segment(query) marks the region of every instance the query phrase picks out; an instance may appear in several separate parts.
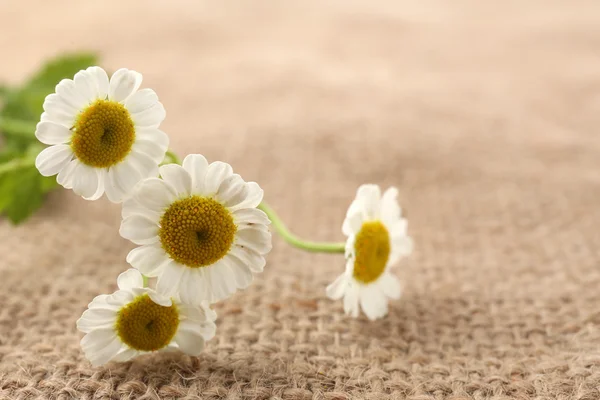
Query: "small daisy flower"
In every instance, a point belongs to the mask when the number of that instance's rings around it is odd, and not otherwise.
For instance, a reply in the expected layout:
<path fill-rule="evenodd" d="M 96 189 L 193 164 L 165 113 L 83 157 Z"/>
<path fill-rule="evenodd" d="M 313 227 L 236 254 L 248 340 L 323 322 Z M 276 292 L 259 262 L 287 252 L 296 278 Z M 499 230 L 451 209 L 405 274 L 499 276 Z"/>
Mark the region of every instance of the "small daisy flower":
<path fill-rule="evenodd" d="M 95 367 L 111 361 L 126 361 L 138 355 L 150 352 L 173 350 L 178 349 L 189 355 L 196 356 L 203 350 L 205 342 L 214 337 L 216 329 L 216 313 L 206 306 L 192 306 L 182 303 L 176 298 L 165 297 L 148 288 L 143 288 L 143 276 L 136 269 L 129 269 L 118 276 L 119 290 L 110 295 L 99 295 L 89 304 L 88 308 L 77 322 L 77 328 L 86 334 L 80 342 L 86 356 Z"/>
<path fill-rule="evenodd" d="M 109 78 L 101 67 L 91 67 L 77 73 L 73 80 L 64 79 L 56 87 L 56 92 L 47 96 L 43 105 L 44 111 L 34 133 L 40 142 L 51 146 L 41 151 L 36 160 L 36 166 L 43 176 L 57 175 L 57 183 L 89 200 L 96 200 L 105 193 L 110 201 L 119 203 L 124 200 L 139 181 L 151 176 L 157 176 L 158 166 L 164 158 L 169 142 L 167 135 L 158 129 L 165 116 L 165 109 L 152 89 L 138 90 L 142 81 L 142 75 L 132 70 L 120 69 Z"/>
<path fill-rule="evenodd" d="M 345 250 L 347 262 L 346 271 L 327 287 L 326 293 L 329 298 L 336 300 L 343 297 L 344 312 L 358 318 L 359 306 L 369 319 L 373 320 L 385 316 L 388 310 L 388 298 L 397 299 L 401 296 L 401 287 L 399 281 L 388 269 L 401 258 L 412 252 L 412 240 L 407 235 L 407 220 L 401 217 L 401 210 L 397 201 L 398 190 L 390 187 L 382 196 L 378 185 L 363 185 L 358 189 L 356 197 L 349 208 L 341 230 L 348 237 Z"/>
<path fill-rule="evenodd" d="M 134 191 L 134 195 L 124 203 L 122 213 L 123 219 L 120 230 L 121 236 L 141 246 L 131 251 L 126 260 L 146 276 L 157 277 L 157 291 L 168 296 L 178 293 L 184 303 L 199 304 L 203 301 L 215 302 L 230 296 L 238 289 L 246 288 L 251 283 L 254 273 L 262 272 L 265 265 L 265 256 L 271 249 L 271 235 L 268 229 L 269 220 L 266 214 L 256 208 L 263 199 L 263 190 L 254 182 L 247 183 L 238 175 L 233 173 L 231 166 L 222 162 L 214 162 L 209 165 L 203 156 L 194 154 L 186 157 L 182 165 L 172 164 L 161 166 L 159 171 L 162 179 L 150 178 L 142 182 Z"/>

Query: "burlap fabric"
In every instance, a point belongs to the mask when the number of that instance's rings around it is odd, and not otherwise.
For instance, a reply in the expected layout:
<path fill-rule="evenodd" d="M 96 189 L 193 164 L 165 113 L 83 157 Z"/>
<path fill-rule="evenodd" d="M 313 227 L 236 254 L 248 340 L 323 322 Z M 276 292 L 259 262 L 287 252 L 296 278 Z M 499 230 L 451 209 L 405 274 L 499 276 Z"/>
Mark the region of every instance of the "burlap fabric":
<path fill-rule="evenodd" d="M 124 66 L 144 72 L 144 86 L 155 88 L 169 113 L 163 129 L 171 135 L 173 148 L 182 154 L 197 152 L 231 163 L 238 173 L 263 185 L 267 199 L 298 234 L 319 240 L 342 240 L 340 225 L 356 189 L 363 181 L 398 186 L 416 245 L 414 256 L 396 268 L 406 287 L 402 300 L 392 303 L 389 316 L 379 322 L 344 317 L 341 303 L 327 300 L 323 288 L 344 269 L 342 256 L 313 255 L 294 250 L 276 237 L 266 270 L 249 289 L 218 305 L 218 333 L 201 357 L 153 356 L 92 369 L 81 353 L 75 322 L 93 296 L 115 290 L 115 277 L 128 266 L 123 259 L 132 245 L 119 237 L 120 208 L 105 201 L 87 202 L 66 191 L 57 191 L 38 215 L 17 229 L 0 221 L 0 398 L 105 399 L 461 399 L 600 399 L 600 366 L 600 29 L 600 2 L 555 2 L 545 1 L 309 2 L 231 1 L 219 5 L 192 1 L 6 1 L 0 2 L 0 79 L 18 83 L 44 59 L 64 50 L 97 48 L 109 70 Z"/>

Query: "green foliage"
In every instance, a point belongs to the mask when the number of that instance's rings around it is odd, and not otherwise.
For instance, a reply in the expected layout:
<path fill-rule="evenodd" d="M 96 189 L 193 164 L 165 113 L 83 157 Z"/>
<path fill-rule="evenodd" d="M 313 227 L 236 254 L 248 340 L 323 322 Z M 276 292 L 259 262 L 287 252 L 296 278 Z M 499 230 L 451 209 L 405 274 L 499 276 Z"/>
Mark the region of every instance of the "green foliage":
<path fill-rule="evenodd" d="M 41 206 L 47 193 L 57 187 L 56 177 L 47 178 L 40 175 L 35 166 L 35 158 L 44 147 L 35 139 L 35 127 L 43 110 L 42 106 L 46 96 L 54 91 L 57 83 L 66 78 L 72 78 L 78 71 L 97 64 L 95 55 L 79 53 L 62 56 L 48 62 L 24 84 L 19 87 L 10 87 L 0 84 L 0 100 L 2 107 L 0 114 L 0 214 L 4 214 L 13 223 L 18 224 L 26 219 Z"/>

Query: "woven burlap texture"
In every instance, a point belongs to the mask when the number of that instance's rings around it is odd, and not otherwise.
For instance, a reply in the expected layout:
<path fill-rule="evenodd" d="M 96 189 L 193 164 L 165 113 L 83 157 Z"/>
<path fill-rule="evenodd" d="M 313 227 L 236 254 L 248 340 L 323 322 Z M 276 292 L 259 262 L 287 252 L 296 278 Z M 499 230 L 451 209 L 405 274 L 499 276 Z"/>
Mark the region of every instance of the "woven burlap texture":
<path fill-rule="evenodd" d="M 115 277 L 128 267 L 124 258 L 133 245 L 119 237 L 120 207 L 104 201 L 88 202 L 63 189 L 51 195 L 42 210 L 19 228 L 0 221 L 0 398 L 5 399 L 406 399 L 600 399 L 600 366 L 600 8 L 598 2 L 507 1 L 241 2 L 148 1 L 144 0 L 80 2 L 62 0 L 18 2 L 0 1 L 0 80 L 18 84 L 45 59 L 66 50 L 97 49 L 107 69 L 126 67 L 144 72 L 144 86 L 156 89 L 168 112 L 164 127 L 178 153 L 200 152 L 212 160 L 228 161 L 245 179 L 260 182 L 267 199 L 298 234 L 318 240 L 342 241 L 341 222 L 359 184 L 367 182 L 397 186 L 416 246 L 413 256 L 395 268 L 405 287 L 402 299 L 391 303 L 388 317 L 378 322 L 344 317 L 341 302 L 328 301 L 323 290 L 345 268 L 342 255 L 310 255 L 289 247 L 277 236 L 265 270 L 250 288 L 217 305 L 219 331 L 200 357 L 158 355 L 92 369 L 80 350 L 75 322 L 94 295 L 115 291 Z"/>

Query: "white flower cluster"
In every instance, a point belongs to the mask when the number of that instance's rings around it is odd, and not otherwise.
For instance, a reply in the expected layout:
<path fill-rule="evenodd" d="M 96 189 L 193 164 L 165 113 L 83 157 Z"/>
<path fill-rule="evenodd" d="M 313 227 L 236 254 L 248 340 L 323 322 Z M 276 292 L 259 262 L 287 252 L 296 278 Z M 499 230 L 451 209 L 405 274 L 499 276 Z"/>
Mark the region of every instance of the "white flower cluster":
<path fill-rule="evenodd" d="M 258 208 L 263 198 L 263 190 L 255 182 L 246 182 L 224 162 L 209 163 L 202 155 L 190 154 L 180 163 L 162 164 L 168 152 L 169 138 L 158 128 L 167 115 L 154 90 L 140 88 L 143 76 L 135 71 L 120 69 L 109 78 L 101 67 L 92 67 L 77 73 L 73 80 L 63 79 L 43 103 L 44 111 L 36 130 L 36 138 L 49 146 L 38 155 L 35 165 L 44 176 L 57 175 L 58 183 L 89 200 L 95 200 L 105 195 L 113 203 L 122 203 L 121 236 L 139 246 L 128 254 L 126 260 L 133 268 L 119 275 L 117 292 L 95 297 L 76 324 L 85 335 L 81 341 L 84 353 L 94 366 L 113 361 L 124 361 L 143 353 L 176 349 L 195 356 L 216 333 L 216 315 L 209 306 L 249 286 L 255 274 L 263 271 L 266 255 L 272 248 L 269 216 Z M 348 211 L 341 230 L 347 237 L 346 243 L 327 247 L 346 254 L 346 271 L 325 289 L 327 296 L 335 300 L 342 299 L 345 313 L 357 318 L 361 309 L 371 321 L 388 313 L 388 298 L 397 299 L 401 293 L 400 282 L 389 270 L 401 258 L 412 252 L 412 242 L 407 233 L 407 221 L 403 218 L 397 201 L 398 191 L 392 187 L 382 194 L 377 185 L 362 185 Z M 293 244 L 308 250 L 315 242 L 298 245 L 298 239 L 289 240 L 289 233 L 284 229 L 279 232 Z M 156 282 L 155 289 L 148 287 L 149 278 Z"/>

